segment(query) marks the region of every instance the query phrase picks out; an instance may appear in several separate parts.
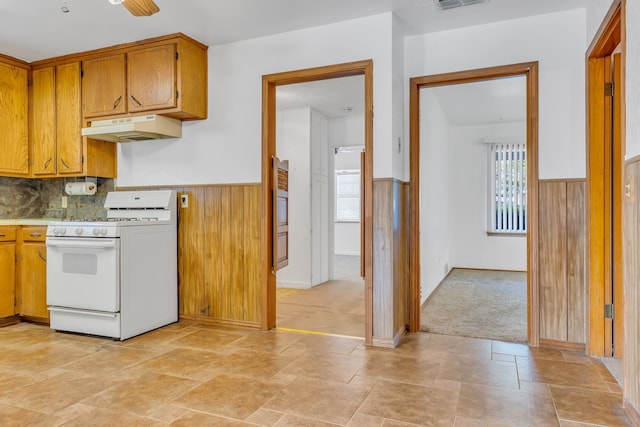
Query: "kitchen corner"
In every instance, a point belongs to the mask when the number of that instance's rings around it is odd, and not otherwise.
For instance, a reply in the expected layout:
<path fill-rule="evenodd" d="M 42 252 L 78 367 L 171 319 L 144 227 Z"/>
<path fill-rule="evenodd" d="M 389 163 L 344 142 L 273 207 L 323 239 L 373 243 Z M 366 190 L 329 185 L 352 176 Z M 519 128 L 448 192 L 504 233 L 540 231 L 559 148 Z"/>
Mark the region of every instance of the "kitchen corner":
<path fill-rule="evenodd" d="M 107 192 L 113 190 L 114 179 L 98 179 L 96 195 L 90 196 L 70 196 L 65 193 L 65 185 L 69 182 L 74 182 L 83 178 L 68 178 L 43 180 L 5 177 L 0 177 L 0 326 L 25 321 L 49 324 L 49 315 L 46 302 L 46 267 L 47 253 L 45 244 L 47 225 L 56 220 L 78 218 L 92 218 L 104 215 L 104 202 Z M 63 199 L 67 204 L 63 208 Z"/>

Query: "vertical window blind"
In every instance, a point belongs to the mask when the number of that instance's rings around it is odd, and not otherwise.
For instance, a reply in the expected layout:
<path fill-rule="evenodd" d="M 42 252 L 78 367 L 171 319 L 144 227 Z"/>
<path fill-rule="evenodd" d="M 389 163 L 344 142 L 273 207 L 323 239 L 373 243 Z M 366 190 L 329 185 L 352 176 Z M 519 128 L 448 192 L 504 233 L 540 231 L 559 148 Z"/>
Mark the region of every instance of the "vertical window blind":
<path fill-rule="evenodd" d="M 527 186 L 526 143 L 511 143 L 509 144 L 490 144 L 490 193 L 489 214 L 491 231 L 499 233 L 525 233 L 527 218 Z"/>
<path fill-rule="evenodd" d="M 336 213 L 336 222 L 360 222 L 360 170 L 336 170 L 335 175 Z"/>

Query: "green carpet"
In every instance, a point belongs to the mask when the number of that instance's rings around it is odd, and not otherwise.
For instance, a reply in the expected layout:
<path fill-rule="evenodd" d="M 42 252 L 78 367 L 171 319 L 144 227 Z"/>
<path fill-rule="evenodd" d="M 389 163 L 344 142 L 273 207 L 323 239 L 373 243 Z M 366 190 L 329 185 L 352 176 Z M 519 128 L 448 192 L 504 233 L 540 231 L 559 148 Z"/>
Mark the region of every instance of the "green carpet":
<path fill-rule="evenodd" d="M 421 311 L 421 330 L 430 333 L 489 339 L 519 343 L 527 343 L 527 292 L 526 273 L 483 270 L 454 269 L 440 284 L 423 305 Z"/>

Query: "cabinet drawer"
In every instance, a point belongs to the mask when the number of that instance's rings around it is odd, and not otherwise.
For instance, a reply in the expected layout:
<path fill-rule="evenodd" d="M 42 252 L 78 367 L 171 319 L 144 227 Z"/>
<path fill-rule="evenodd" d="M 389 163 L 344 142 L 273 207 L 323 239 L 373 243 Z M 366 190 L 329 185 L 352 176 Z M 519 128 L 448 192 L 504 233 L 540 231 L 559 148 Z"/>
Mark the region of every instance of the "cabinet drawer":
<path fill-rule="evenodd" d="M 46 227 L 42 226 L 23 226 L 21 229 L 21 237 L 22 241 L 46 241 Z"/>
<path fill-rule="evenodd" d="M 0 242 L 7 241 L 16 241 L 17 229 L 16 227 L 0 227 Z"/>

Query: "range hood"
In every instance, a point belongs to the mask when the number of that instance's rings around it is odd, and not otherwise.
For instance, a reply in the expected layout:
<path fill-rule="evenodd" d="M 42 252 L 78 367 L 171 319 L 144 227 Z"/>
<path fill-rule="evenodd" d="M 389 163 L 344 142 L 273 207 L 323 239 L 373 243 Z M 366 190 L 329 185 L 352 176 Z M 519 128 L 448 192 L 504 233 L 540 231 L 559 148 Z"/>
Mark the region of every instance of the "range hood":
<path fill-rule="evenodd" d="M 182 137 L 181 121 L 163 116 L 157 115 L 142 116 L 92 121 L 90 127 L 82 128 L 82 136 L 86 136 L 93 139 L 112 142 L 129 142 Z"/>

